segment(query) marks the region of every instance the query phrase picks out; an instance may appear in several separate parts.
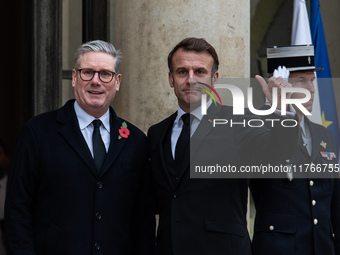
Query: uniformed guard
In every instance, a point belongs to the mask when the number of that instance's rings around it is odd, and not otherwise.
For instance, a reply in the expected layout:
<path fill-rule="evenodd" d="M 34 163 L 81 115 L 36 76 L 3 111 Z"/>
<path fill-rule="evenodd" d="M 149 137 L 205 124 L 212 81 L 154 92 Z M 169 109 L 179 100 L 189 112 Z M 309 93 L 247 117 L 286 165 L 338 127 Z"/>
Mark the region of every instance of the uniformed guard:
<path fill-rule="evenodd" d="M 252 179 L 250 186 L 256 209 L 256 213 L 252 246 L 254 255 L 290 254 L 307 255 L 340 255 L 340 204 L 339 161 L 336 156 L 335 148 L 332 133 L 326 128 L 311 121 L 296 107 L 296 112 L 299 118 L 300 131 L 301 135 L 298 149 L 292 157 L 284 162 L 277 163 L 289 165 L 291 170 L 285 178 L 271 179 Z M 307 89 L 311 94 L 311 99 L 302 105 L 311 113 L 312 111 L 315 89 L 314 85 L 315 73 L 323 68 L 316 68 L 314 62 L 314 48 L 311 44 L 302 46 L 274 47 L 267 48 L 268 74 L 288 79 L 293 86 Z M 292 98 L 302 98 L 306 96 L 302 93 L 293 93 Z"/>

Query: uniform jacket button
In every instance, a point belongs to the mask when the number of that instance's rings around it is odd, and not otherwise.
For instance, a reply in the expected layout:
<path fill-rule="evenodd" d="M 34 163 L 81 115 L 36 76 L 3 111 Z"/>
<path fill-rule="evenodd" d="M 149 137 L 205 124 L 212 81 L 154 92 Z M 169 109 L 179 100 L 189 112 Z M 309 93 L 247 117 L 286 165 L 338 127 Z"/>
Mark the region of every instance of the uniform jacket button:
<path fill-rule="evenodd" d="M 96 250 L 99 251 L 101 248 L 99 244 L 97 243 L 94 244 Z"/>
<path fill-rule="evenodd" d="M 98 189 L 102 189 L 103 187 L 103 186 L 102 182 L 97 182 L 97 185 Z"/>
<path fill-rule="evenodd" d="M 97 212 L 96 215 L 96 217 L 99 221 L 102 217 L 101 213 Z"/>

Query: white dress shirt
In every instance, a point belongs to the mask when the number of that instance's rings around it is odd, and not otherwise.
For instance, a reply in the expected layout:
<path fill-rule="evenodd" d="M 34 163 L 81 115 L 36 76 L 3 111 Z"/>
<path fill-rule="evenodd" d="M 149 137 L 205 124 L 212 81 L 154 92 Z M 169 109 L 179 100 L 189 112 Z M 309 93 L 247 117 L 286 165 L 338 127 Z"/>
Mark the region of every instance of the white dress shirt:
<path fill-rule="evenodd" d="M 94 127 L 93 126 L 92 121 L 97 119 L 87 113 L 81 108 L 77 102 L 78 101 L 75 101 L 74 106 L 75 111 L 78 119 L 79 127 L 83 135 L 93 157 L 93 149 L 92 136 Z M 100 126 L 100 130 L 101 136 L 105 146 L 107 153 L 110 143 L 110 119 L 109 108 L 108 111 L 98 119 L 102 121 L 102 125 Z"/>
<path fill-rule="evenodd" d="M 182 115 L 187 114 L 178 106 L 177 116 L 173 124 L 171 138 L 171 146 L 173 158 L 175 158 L 175 152 L 177 141 L 179 137 L 182 130 L 183 124 L 183 120 L 181 119 Z M 196 130 L 199 124 L 203 117 L 203 116 L 201 112 L 201 107 L 199 107 L 189 113 L 192 114 L 193 118 L 190 130 L 190 135 L 192 136 Z M 211 98 L 207 103 L 207 108 L 209 108 L 212 102 Z"/>

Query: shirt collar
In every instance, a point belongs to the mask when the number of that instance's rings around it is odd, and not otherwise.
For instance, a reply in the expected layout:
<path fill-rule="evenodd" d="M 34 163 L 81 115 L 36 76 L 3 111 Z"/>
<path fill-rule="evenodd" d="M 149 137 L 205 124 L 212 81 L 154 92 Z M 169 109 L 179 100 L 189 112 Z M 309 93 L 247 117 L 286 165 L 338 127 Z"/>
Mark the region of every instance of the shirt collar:
<path fill-rule="evenodd" d="M 182 121 L 181 119 L 182 115 L 186 114 L 186 112 L 182 110 L 180 106 L 178 105 L 177 117 L 176 118 L 174 123 L 175 125 L 179 125 L 180 121 Z M 201 110 L 201 106 L 189 113 L 191 114 L 200 121 L 202 120 L 203 116 Z M 209 108 L 212 103 L 212 101 L 210 98 L 209 101 L 207 103 L 207 108 Z"/>
<path fill-rule="evenodd" d="M 77 102 L 78 101 L 75 101 L 74 106 L 75 111 L 78 119 L 79 125 L 81 131 L 88 127 L 92 122 L 95 118 L 87 113 L 81 108 Z M 106 113 L 99 118 L 102 122 L 102 124 L 106 130 L 110 133 L 110 119 L 109 108 Z"/>
<path fill-rule="evenodd" d="M 197 108 L 190 113 L 195 116 L 199 121 L 201 121 L 203 117 L 202 112 L 202 108 L 201 106 Z M 207 108 L 208 109 L 212 103 L 212 99 L 209 99 L 206 106 Z"/>
<path fill-rule="evenodd" d="M 305 138 L 310 139 L 311 137 L 311 132 L 309 127 L 305 120 L 305 118 L 307 117 L 303 116 L 300 122 L 300 124 L 302 135 Z"/>
<path fill-rule="evenodd" d="M 300 125 L 303 135 L 306 135 L 306 124 L 304 118 L 304 116 L 302 116 L 302 118 L 300 122 Z"/>

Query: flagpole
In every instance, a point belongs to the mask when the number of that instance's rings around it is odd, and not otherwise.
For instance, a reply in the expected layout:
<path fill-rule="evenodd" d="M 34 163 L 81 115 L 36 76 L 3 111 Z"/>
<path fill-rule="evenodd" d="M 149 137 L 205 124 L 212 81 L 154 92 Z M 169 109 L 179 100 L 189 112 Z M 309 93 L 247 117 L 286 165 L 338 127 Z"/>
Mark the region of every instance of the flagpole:
<path fill-rule="evenodd" d="M 312 44 L 312 39 L 309 21 L 305 0 L 294 0 L 294 5 L 293 20 L 291 40 L 291 45 L 308 45 Z M 312 121 L 318 124 L 322 124 L 321 111 L 318 86 L 317 81 L 315 78 L 314 87 L 315 89 L 313 105 L 312 115 L 307 117 Z"/>

